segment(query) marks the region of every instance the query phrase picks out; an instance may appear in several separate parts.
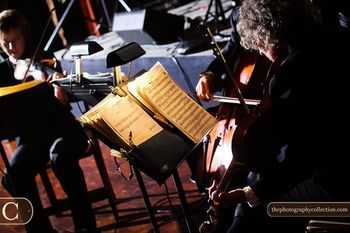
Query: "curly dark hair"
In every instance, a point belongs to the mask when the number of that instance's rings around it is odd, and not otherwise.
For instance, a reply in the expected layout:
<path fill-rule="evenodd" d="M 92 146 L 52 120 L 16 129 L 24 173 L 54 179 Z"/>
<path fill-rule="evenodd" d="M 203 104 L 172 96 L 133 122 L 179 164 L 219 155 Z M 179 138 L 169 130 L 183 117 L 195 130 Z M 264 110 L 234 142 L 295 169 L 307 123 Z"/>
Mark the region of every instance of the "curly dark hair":
<path fill-rule="evenodd" d="M 310 0 L 243 0 L 239 12 L 239 19 L 237 25 L 237 30 L 240 36 L 242 46 L 248 49 L 253 49 L 258 50 L 259 47 L 268 50 L 272 50 L 279 47 L 282 43 L 287 42 L 294 33 L 298 33 L 298 31 L 309 26 L 321 23 L 321 15 L 319 10 L 313 6 Z"/>

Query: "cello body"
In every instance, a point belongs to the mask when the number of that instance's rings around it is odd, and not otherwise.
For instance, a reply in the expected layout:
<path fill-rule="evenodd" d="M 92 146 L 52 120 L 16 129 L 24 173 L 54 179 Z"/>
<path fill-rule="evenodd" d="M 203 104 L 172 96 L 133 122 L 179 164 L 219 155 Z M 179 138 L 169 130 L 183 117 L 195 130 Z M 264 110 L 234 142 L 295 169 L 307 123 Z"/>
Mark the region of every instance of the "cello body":
<path fill-rule="evenodd" d="M 244 132 L 241 132 L 242 127 L 239 127 L 241 122 L 245 122 L 247 115 L 243 110 L 242 106 L 225 103 L 221 105 L 217 115 L 218 121 L 206 137 L 204 143 L 202 152 L 205 159 L 205 164 L 203 173 L 205 177 L 203 182 L 206 186 L 208 191 L 209 205 L 207 213 L 207 220 L 204 221 L 200 228 L 200 233 L 209 232 L 222 232 L 221 227 L 225 226 L 225 220 L 222 213 L 229 210 L 225 210 L 212 202 L 216 195 L 229 189 L 240 188 L 245 186 L 247 176 L 249 171 L 245 165 L 236 156 L 235 151 L 237 151 L 235 143 Z M 263 91 L 261 83 L 265 80 L 267 69 L 269 62 L 262 57 L 256 54 L 246 52 L 242 61 L 241 66 L 235 73 L 243 94 L 245 98 L 261 99 Z M 226 92 L 231 94 L 227 96 L 236 97 L 230 90 Z M 249 66 L 249 72 L 244 71 Z M 243 80 L 247 81 L 244 83 L 240 82 Z M 239 133 L 237 136 L 237 129 Z"/>
<path fill-rule="evenodd" d="M 202 224 L 199 229 L 201 233 L 210 232 L 222 232 L 225 225 L 222 213 L 224 210 L 213 202 L 213 198 L 221 192 L 228 190 L 226 189 L 240 188 L 246 184 L 246 179 L 249 171 L 244 164 L 237 159 L 233 149 L 238 148 L 234 144 L 238 139 L 236 133 L 239 125 L 249 114 L 251 107 L 248 110 L 240 104 L 229 104 L 225 103 L 221 104 L 216 116 L 218 120 L 216 124 L 203 140 L 200 158 L 201 169 L 202 179 L 200 184 L 204 185 L 208 191 L 208 199 L 209 206 L 207 212 L 206 220 Z M 264 85 L 271 62 L 268 59 L 254 52 L 246 51 L 238 44 L 234 51 L 232 58 L 229 62 L 231 67 L 233 67 L 233 71 L 227 71 L 228 63 L 222 58 L 222 54 L 216 54 L 226 68 L 226 74 L 230 77 L 229 84 L 225 90 L 225 95 L 231 97 L 239 97 L 240 93 L 244 98 L 253 99 L 261 99 L 264 95 Z M 213 48 L 214 53 L 219 53 L 218 48 Z"/>

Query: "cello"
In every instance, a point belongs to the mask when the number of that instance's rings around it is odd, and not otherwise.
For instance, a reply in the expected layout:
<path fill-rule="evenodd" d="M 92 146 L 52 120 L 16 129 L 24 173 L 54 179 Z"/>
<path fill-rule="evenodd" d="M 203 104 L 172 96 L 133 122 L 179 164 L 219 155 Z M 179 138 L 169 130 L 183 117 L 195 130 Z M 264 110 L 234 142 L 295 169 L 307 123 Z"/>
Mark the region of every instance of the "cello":
<path fill-rule="evenodd" d="M 208 232 L 221 232 L 219 227 L 223 226 L 222 222 L 221 211 L 213 202 L 215 196 L 231 187 L 239 187 L 243 185 L 249 172 L 245 164 L 237 161 L 233 153 L 233 141 L 238 139 L 235 132 L 238 124 L 251 113 L 252 109 L 246 102 L 244 97 L 258 99 L 262 98 L 264 92 L 262 83 L 266 80 L 267 68 L 271 64 L 266 58 L 252 52 L 246 51 L 240 46 L 236 45 L 233 58 L 230 62 L 231 67 L 233 67 L 232 71 L 221 52 L 210 30 L 205 22 L 201 22 L 198 26 L 208 41 L 215 55 L 222 65 L 231 85 L 229 89 L 225 90 L 227 96 L 236 97 L 238 105 L 226 104 L 221 104 L 217 116 L 218 121 L 209 133 L 203 138 L 201 156 L 201 168 L 198 169 L 203 176 L 199 176 L 200 182 L 207 187 L 209 199 L 208 202 L 210 205 L 207 211 L 206 219 L 201 225 L 199 229 L 201 233 Z"/>

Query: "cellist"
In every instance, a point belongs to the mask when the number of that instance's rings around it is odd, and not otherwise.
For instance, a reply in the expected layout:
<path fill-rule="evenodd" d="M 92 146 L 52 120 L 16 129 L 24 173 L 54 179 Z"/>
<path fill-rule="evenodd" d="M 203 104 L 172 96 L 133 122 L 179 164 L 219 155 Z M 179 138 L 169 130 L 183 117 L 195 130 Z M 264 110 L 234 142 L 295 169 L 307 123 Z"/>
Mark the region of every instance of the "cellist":
<path fill-rule="evenodd" d="M 350 53 L 349 32 L 338 28 L 330 28 L 322 24 L 319 10 L 308 0 L 244 0 L 239 9 L 239 16 L 237 24 L 237 31 L 240 37 L 240 42 L 245 48 L 259 51 L 273 62 L 266 93 L 264 97 L 269 100 L 267 105 L 258 107 L 258 116 L 246 131 L 249 137 L 239 139 L 241 148 L 233 147 L 237 159 L 249 166 L 253 179 L 244 187 L 219 194 L 216 201 L 223 205 L 238 205 L 229 232 L 235 233 L 248 232 L 283 232 L 304 233 L 309 220 L 308 216 L 289 218 L 270 217 L 267 212 L 267 205 L 274 201 L 291 202 L 346 202 L 350 200 L 350 188 L 347 184 L 350 177 L 350 159 L 347 152 L 347 130 L 349 126 L 346 111 L 347 89 L 349 85 L 350 69 L 345 58 Z"/>

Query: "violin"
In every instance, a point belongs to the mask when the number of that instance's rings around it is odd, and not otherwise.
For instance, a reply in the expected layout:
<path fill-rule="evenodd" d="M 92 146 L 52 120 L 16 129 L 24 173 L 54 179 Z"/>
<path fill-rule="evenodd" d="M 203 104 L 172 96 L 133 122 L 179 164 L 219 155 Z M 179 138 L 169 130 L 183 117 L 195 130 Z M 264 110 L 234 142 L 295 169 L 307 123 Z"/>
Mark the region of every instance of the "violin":
<path fill-rule="evenodd" d="M 57 68 L 57 61 L 50 59 L 46 59 L 39 62 L 33 62 L 33 60 L 27 59 L 22 60 L 18 60 L 14 71 L 14 75 L 16 79 L 22 81 L 23 83 L 27 81 L 35 80 L 39 80 L 45 82 L 49 82 L 54 88 L 54 94 L 59 101 L 64 105 L 67 105 L 69 101 L 69 97 L 61 87 L 53 82 L 52 83 L 53 79 L 62 78 L 66 76 L 60 72 Z M 47 65 L 55 66 L 52 68 Z"/>
<path fill-rule="evenodd" d="M 217 116 L 218 121 L 211 131 L 205 136 L 202 142 L 202 153 L 200 156 L 202 167 L 198 169 L 203 174 L 201 182 L 205 184 L 208 190 L 209 204 L 206 219 L 201 225 L 199 229 L 201 233 L 208 232 L 221 232 L 224 230 L 219 227 L 225 226 L 222 214 L 222 208 L 215 203 L 216 195 L 230 188 L 237 188 L 245 185 L 247 175 L 249 171 L 244 163 L 237 160 L 232 148 L 238 149 L 234 144 L 237 139 L 236 130 L 241 121 L 249 115 L 260 103 L 259 99 L 263 97 L 264 90 L 262 89 L 270 62 L 266 58 L 255 53 L 244 50 L 240 45 L 236 45 L 234 50 L 233 59 L 229 61 L 231 66 L 226 61 L 214 39 L 208 27 L 202 22 L 198 26 L 207 39 L 214 53 L 223 66 L 225 72 L 229 79 L 231 86 L 225 90 L 227 96 L 223 97 L 213 96 L 213 99 L 219 99 L 223 102 L 220 106 Z M 235 104 L 227 103 L 229 99 Z M 245 134 L 242 130 L 240 135 Z M 250 101 L 245 101 L 247 97 Z"/>
<path fill-rule="evenodd" d="M 18 59 L 16 63 L 14 74 L 15 78 L 24 82 L 29 81 L 26 79 L 34 79 L 38 80 L 47 81 L 47 78 L 53 75 L 57 70 L 48 67 L 49 64 L 56 69 L 57 65 L 57 61 L 54 59 L 44 59 L 39 62 L 36 61 L 39 50 L 49 25 L 51 21 L 51 13 L 56 9 L 52 8 L 46 22 L 44 29 L 42 33 L 39 41 L 37 44 L 32 57 L 25 59 Z"/>
<path fill-rule="evenodd" d="M 48 77 L 52 76 L 56 72 L 60 73 L 58 69 L 56 68 L 57 66 L 57 61 L 54 59 L 44 59 L 39 62 L 33 62 L 32 63 L 30 59 L 17 59 L 16 64 L 14 72 L 14 76 L 16 79 L 24 82 L 29 80 L 39 80 L 46 81 Z"/>

